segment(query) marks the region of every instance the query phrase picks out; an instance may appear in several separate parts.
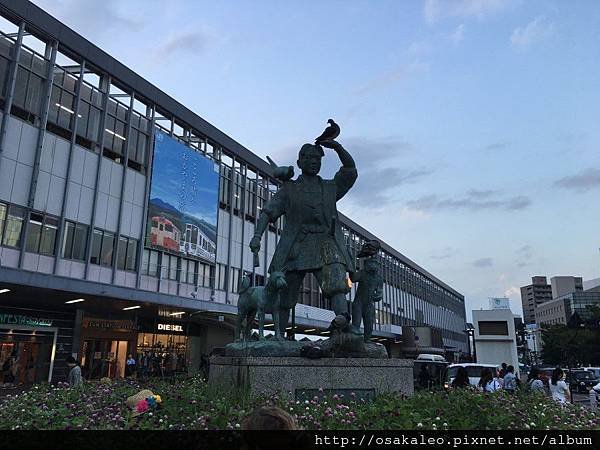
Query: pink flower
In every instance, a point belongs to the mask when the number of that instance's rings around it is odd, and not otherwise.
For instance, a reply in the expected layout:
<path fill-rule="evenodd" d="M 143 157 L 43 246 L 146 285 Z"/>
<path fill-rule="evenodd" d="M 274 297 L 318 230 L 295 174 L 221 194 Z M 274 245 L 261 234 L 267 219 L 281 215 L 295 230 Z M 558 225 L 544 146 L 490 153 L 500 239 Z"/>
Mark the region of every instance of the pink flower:
<path fill-rule="evenodd" d="M 142 413 L 148 410 L 149 409 L 149 405 L 146 399 L 139 401 L 136 406 L 136 410 L 138 413 Z"/>

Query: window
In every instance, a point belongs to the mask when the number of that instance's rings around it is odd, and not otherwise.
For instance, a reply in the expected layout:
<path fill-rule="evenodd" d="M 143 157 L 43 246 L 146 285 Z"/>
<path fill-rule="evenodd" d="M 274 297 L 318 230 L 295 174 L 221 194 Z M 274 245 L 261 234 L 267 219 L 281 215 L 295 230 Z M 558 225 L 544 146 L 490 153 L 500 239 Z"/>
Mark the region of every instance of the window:
<path fill-rule="evenodd" d="M 508 323 L 505 321 L 481 321 L 478 323 L 479 329 L 479 335 L 508 335 Z"/>
<path fill-rule="evenodd" d="M 2 237 L 4 228 L 5 220 L 6 222 L 7 205 L 2 203 L 0 203 L 0 242 L 2 241 Z"/>
<path fill-rule="evenodd" d="M 115 239 L 113 233 L 104 232 L 102 240 L 101 252 L 100 261 L 101 265 L 109 267 L 112 266 L 112 259 L 114 248 L 114 243 Z"/>
<path fill-rule="evenodd" d="M 93 231 L 92 244 L 91 257 L 90 262 L 93 264 L 100 264 L 100 255 L 102 240 L 103 231 L 95 228 Z"/>
<path fill-rule="evenodd" d="M 23 224 L 25 217 L 25 209 L 11 204 L 8 209 L 8 216 L 6 220 L 6 224 L 3 239 L 3 245 L 10 247 L 20 248 L 21 244 L 21 239 Z"/>
<path fill-rule="evenodd" d="M 177 271 L 178 259 L 176 256 L 170 255 L 168 258 L 168 274 L 167 278 L 171 280 L 177 280 Z"/>
<path fill-rule="evenodd" d="M 150 251 L 149 259 L 148 274 L 149 275 L 154 276 L 158 276 L 158 269 L 159 253 L 155 251 Z"/>
<path fill-rule="evenodd" d="M 136 271 L 137 255 L 137 240 L 121 236 L 119 239 L 117 261 L 117 268 L 121 270 Z"/>
<path fill-rule="evenodd" d="M 26 251 L 36 253 L 40 253 L 46 255 L 55 255 L 55 244 L 58 227 L 58 219 L 38 213 L 31 212 L 28 227 Z"/>
<path fill-rule="evenodd" d="M 90 261 L 93 264 L 97 264 L 109 267 L 112 266 L 112 259 L 114 248 L 114 244 L 115 238 L 113 233 L 108 232 L 98 229 L 93 230 L 91 258 Z"/>
<path fill-rule="evenodd" d="M 230 271 L 230 292 L 238 292 L 239 287 L 239 283 L 240 269 L 236 268 L 231 268 Z"/>

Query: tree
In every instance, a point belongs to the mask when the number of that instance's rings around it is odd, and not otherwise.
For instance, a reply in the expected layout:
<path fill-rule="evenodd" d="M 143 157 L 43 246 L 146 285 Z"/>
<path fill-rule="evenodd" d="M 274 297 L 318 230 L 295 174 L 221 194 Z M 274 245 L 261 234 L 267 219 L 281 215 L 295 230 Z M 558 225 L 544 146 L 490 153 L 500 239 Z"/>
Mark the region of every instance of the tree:
<path fill-rule="evenodd" d="M 589 318 L 586 313 L 586 319 L 581 319 L 578 315 L 569 321 L 570 326 L 560 325 L 553 325 L 542 328 L 542 338 L 544 343 L 542 351 L 542 358 L 545 364 L 575 367 L 579 365 L 600 365 L 600 328 L 589 326 L 600 321 L 600 308 L 597 308 Z"/>

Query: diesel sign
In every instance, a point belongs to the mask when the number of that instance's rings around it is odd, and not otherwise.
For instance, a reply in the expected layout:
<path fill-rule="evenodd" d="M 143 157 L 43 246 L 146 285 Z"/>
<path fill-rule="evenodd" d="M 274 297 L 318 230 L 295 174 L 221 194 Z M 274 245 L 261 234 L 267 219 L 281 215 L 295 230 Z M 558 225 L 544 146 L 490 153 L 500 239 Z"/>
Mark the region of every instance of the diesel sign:
<path fill-rule="evenodd" d="M 183 330 L 182 325 L 162 324 L 158 323 L 158 330 L 161 331 L 168 331 L 183 332 Z"/>

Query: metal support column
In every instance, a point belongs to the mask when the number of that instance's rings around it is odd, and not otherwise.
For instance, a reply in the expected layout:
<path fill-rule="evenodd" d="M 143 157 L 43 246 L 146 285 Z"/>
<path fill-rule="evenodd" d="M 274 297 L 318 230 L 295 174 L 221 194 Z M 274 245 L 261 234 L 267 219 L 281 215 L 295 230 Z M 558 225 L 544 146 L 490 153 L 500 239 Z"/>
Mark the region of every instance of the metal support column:
<path fill-rule="evenodd" d="M 3 113 L 3 119 L 0 128 L 0 155 L 3 153 L 7 126 L 14 98 L 14 93 L 18 68 L 18 63 L 20 56 L 25 27 L 25 23 L 21 21 L 19 28 L 16 41 L 13 47 L 12 55 L 6 88 L 7 92 L 5 97 L 5 101 Z"/>
<path fill-rule="evenodd" d="M 99 191 L 99 184 L 104 146 L 105 126 L 107 112 L 108 100 L 110 95 L 111 77 L 105 73 L 102 77 L 101 82 L 100 91 L 104 93 L 102 104 L 101 120 L 100 121 L 99 128 L 100 138 L 98 146 L 98 162 L 95 183 L 95 187 L 92 208 L 92 214 L 89 231 L 86 244 L 85 266 L 85 280 L 89 277 L 91 250 L 93 240 L 94 228 L 96 217 L 97 204 Z"/>
<path fill-rule="evenodd" d="M 117 230 L 113 248 L 112 261 L 112 270 L 111 281 L 113 285 L 115 283 L 118 259 L 119 245 L 122 229 L 122 222 L 124 198 L 125 189 L 128 171 L 127 170 L 128 166 L 131 128 L 135 96 L 135 92 L 132 92 L 130 96 L 130 101 L 125 134 L 126 141 L 125 142 L 123 156 L 123 167 L 122 182 L 120 191 L 119 208 L 117 226 Z M 124 250 L 127 251 L 128 244 Z"/>
<path fill-rule="evenodd" d="M 48 112 L 52 88 L 54 67 L 57 53 L 58 42 L 54 41 L 51 45 L 47 43 L 45 55 L 48 66 L 46 72 L 43 100 L 39 108 L 40 118 L 32 175 L 30 182 L 28 200 L 27 205 L 29 209 L 26 214 L 22 234 L 22 244 L 20 248 L 18 266 L 19 268 L 23 268 L 24 257 L 29 229 L 29 225 L 30 211 L 33 207 L 39 174 L 40 159 L 46 131 L 46 127 L 48 116 Z"/>
<path fill-rule="evenodd" d="M 49 106 L 51 97 L 53 80 L 54 68 L 56 60 L 58 46 L 58 42 L 54 41 L 49 48 L 47 47 L 45 58 L 48 60 L 48 66 L 46 74 L 46 82 L 44 88 L 44 96 L 40 111 L 40 123 L 38 133 L 34 163 L 28 199 L 28 207 L 33 208 L 39 174 L 40 159 L 46 131 L 46 125 L 48 120 Z M 47 54 L 50 49 L 50 55 Z"/>
<path fill-rule="evenodd" d="M 54 258 L 53 274 L 57 275 L 59 257 L 60 259 L 62 257 L 61 252 L 62 242 L 64 237 L 66 208 L 68 201 L 68 189 L 70 177 L 72 170 L 74 149 L 76 140 L 79 117 L 78 111 L 80 107 L 81 89 L 85 72 L 85 61 L 81 61 L 80 68 L 79 77 L 76 88 L 76 98 L 73 117 L 73 132 L 69 144 L 69 148 L 67 168 L 63 192 L 59 228 L 57 235 L 57 241 L 58 247 L 55 259 Z"/>
<path fill-rule="evenodd" d="M 147 220 L 151 183 L 153 156 L 154 138 L 155 134 L 154 130 L 155 126 L 155 106 L 147 106 L 146 117 L 150 116 L 149 129 L 146 130 L 148 134 L 148 144 L 146 150 L 146 164 L 144 200 L 144 204 L 142 218 L 142 226 L 140 238 L 138 244 L 138 260 L 136 266 L 137 275 L 136 288 L 140 290 L 141 282 L 141 269 L 146 236 Z M 150 258 L 148 258 L 148 268 L 150 263 Z M 159 274 L 159 281 L 160 279 L 160 272 Z"/>

